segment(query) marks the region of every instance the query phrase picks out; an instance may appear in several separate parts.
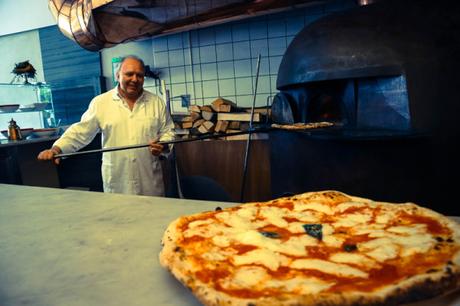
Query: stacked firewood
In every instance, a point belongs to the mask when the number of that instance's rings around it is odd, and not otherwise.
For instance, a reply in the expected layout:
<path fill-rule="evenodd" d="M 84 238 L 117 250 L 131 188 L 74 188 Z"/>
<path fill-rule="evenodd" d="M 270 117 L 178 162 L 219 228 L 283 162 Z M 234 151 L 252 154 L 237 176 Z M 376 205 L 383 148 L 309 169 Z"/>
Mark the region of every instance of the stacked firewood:
<path fill-rule="evenodd" d="M 189 105 L 189 114 L 176 123 L 176 134 L 185 137 L 214 133 L 222 134 L 227 140 L 244 138 L 236 136 L 230 134 L 248 130 L 251 117 L 251 108 L 240 108 L 232 101 L 219 97 L 213 101 L 210 105 L 198 106 L 200 105 Z M 253 123 L 256 124 L 263 122 L 268 111 L 264 108 L 257 108 L 253 117 Z"/>

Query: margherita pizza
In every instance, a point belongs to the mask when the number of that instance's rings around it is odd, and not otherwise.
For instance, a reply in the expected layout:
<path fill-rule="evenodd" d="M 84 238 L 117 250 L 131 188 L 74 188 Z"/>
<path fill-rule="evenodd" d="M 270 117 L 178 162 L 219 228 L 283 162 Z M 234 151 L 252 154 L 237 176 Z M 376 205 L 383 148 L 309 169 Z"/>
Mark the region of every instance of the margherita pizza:
<path fill-rule="evenodd" d="M 460 288 L 460 225 L 453 221 L 433 211 L 411 203 L 397 204 L 378 202 L 351 196 L 335 191 L 322 191 L 303 194 L 262 203 L 249 203 L 230 208 L 181 217 L 170 224 L 163 237 L 163 248 L 160 254 L 160 262 L 205 305 L 393 305 L 420 300 L 440 295 Z"/>

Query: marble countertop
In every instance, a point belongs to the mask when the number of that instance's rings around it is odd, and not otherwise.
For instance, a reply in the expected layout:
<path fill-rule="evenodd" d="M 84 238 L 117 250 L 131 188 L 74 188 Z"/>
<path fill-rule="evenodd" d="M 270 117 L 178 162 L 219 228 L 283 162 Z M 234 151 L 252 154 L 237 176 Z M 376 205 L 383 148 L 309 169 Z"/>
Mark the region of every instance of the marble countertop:
<path fill-rule="evenodd" d="M 160 240 L 167 225 L 178 216 L 213 209 L 217 206 L 225 207 L 229 204 L 152 197 L 109 194 L 81 191 L 0 184 L 0 305 L 68 306 L 147 305 L 200 305 L 193 295 L 159 265 L 158 255 L 161 249 Z"/>
<path fill-rule="evenodd" d="M 192 294 L 159 265 L 158 256 L 161 248 L 160 241 L 165 228 L 173 220 L 181 215 L 234 205 L 230 203 L 224 203 L 139 196 L 122 195 L 60 189 L 0 184 L 0 305 L 68 306 L 147 305 L 171 306 L 186 305 L 194 306 L 201 305 Z M 441 301 L 440 305 L 460 305 L 460 299 L 456 297 Z M 431 301 L 429 305 L 437 305 Z"/>

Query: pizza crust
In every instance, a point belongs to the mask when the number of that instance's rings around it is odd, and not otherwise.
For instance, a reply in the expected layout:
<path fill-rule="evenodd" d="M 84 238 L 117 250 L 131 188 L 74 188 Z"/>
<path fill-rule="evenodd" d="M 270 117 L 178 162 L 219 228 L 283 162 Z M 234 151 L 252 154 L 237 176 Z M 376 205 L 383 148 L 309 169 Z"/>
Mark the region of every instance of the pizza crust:
<path fill-rule="evenodd" d="M 163 248 L 160 254 L 160 264 L 166 268 L 205 305 L 262 305 L 266 306 L 277 305 L 283 306 L 292 305 L 303 305 L 307 306 L 322 305 L 394 305 L 416 301 L 438 296 L 460 288 L 460 230 L 460 226 L 455 222 L 431 210 L 409 203 L 407 204 L 399 204 L 398 208 L 410 213 L 415 213 L 438 220 L 444 226 L 452 230 L 452 238 L 458 247 L 456 251 L 448 262 L 417 275 L 411 276 L 394 284 L 387 285 L 368 292 L 353 290 L 338 292 L 321 292 L 314 294 L 284 294 L 272 296 L 264 296 L 256 298 L 246 298 L 228 294 L 200 280 L 194 276 L 201 269 L 200 264 L 191 260 L 191 250 L 184 249 L 179 243 L 184 237 L 182 229 L 192 220 L 212 215 L 213 211 L 180 218 L 171 223 L 166 230 L 162 240 Z M 278 202 L 283 203 L 287 201 L 314 203 L 329 205 L 338 205 L 344 202 L 352 202 L 364 204 L 371 208 L 382 206 L 394 207 L 391 203 L 374 202 L 370 200 L 351 196 L 335 191 L 325 191 L 323 192 L 307 193 L 286 198 L 279 199 L 267 202 L 273 204 Z M 259 204 L 258 203 L 243 204 L 248 207 Z"/>

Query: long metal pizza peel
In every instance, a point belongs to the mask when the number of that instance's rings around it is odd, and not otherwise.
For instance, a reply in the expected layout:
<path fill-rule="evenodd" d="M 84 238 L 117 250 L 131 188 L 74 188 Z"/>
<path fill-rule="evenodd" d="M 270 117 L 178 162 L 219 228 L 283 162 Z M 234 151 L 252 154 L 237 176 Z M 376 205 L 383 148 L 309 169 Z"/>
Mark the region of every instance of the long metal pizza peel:
<path fill-rule="evenodd" d="M 282 130 L 292 132 L 298 132 L 303 130 L 287 130 L 282 128 L 282 125 L 267 126 L 255 128 L 251 128 L 245 131 L 227 134 L 215 133 L 217 134 L 209 134 L 192 138 L 182 139 L 178 139 L 170 141 L 158 142 L 160 144 L 164 144 L 164 145 L 180 143 L 191 142 L 209 139 L 219 138 L 229 136 L 244 135 L 258 133 L 266 133 L 275 130 Z M 57 154 L 52 158 L 64 158 L 84 155 L 107 152 L 114 151 L 133 149 L 147 147 L 149 146 L 148 142 L 143 144 L 140 144 L 123 146 L 111 147 L 99 149 L 66 153 Z M 319 126 L 321 127 L 309 128 L 307 130 L 316 130 L 326 128 L 330 126 Z M 329 125 L 333 127 L 333 124 Z"/>
<path fill-rule="evenodd" d="M 208 139 L 219 138 L 227 136 L 231 136 L 251 134 L 256 133 L 264 133 L 274 129 L 270 127 L 266 128 L 254 128 L 239 132 L 227 134 L 212 134 L 195 137 L 195 138 L 179 139 L 168 141 L 159 142 L 157 143 L 165 145 L 197 141 Z M 149 146 L 148 142 L 143 144 L 140 144 L 123 146 L 111 147 L 99 149 L 83 151 L 74 152 L 70 153 L 65 153 L 54 155 L 54 158 L 63 158 L 79 156 L 91 154 L 107 152 L 147 147 Z"/>

